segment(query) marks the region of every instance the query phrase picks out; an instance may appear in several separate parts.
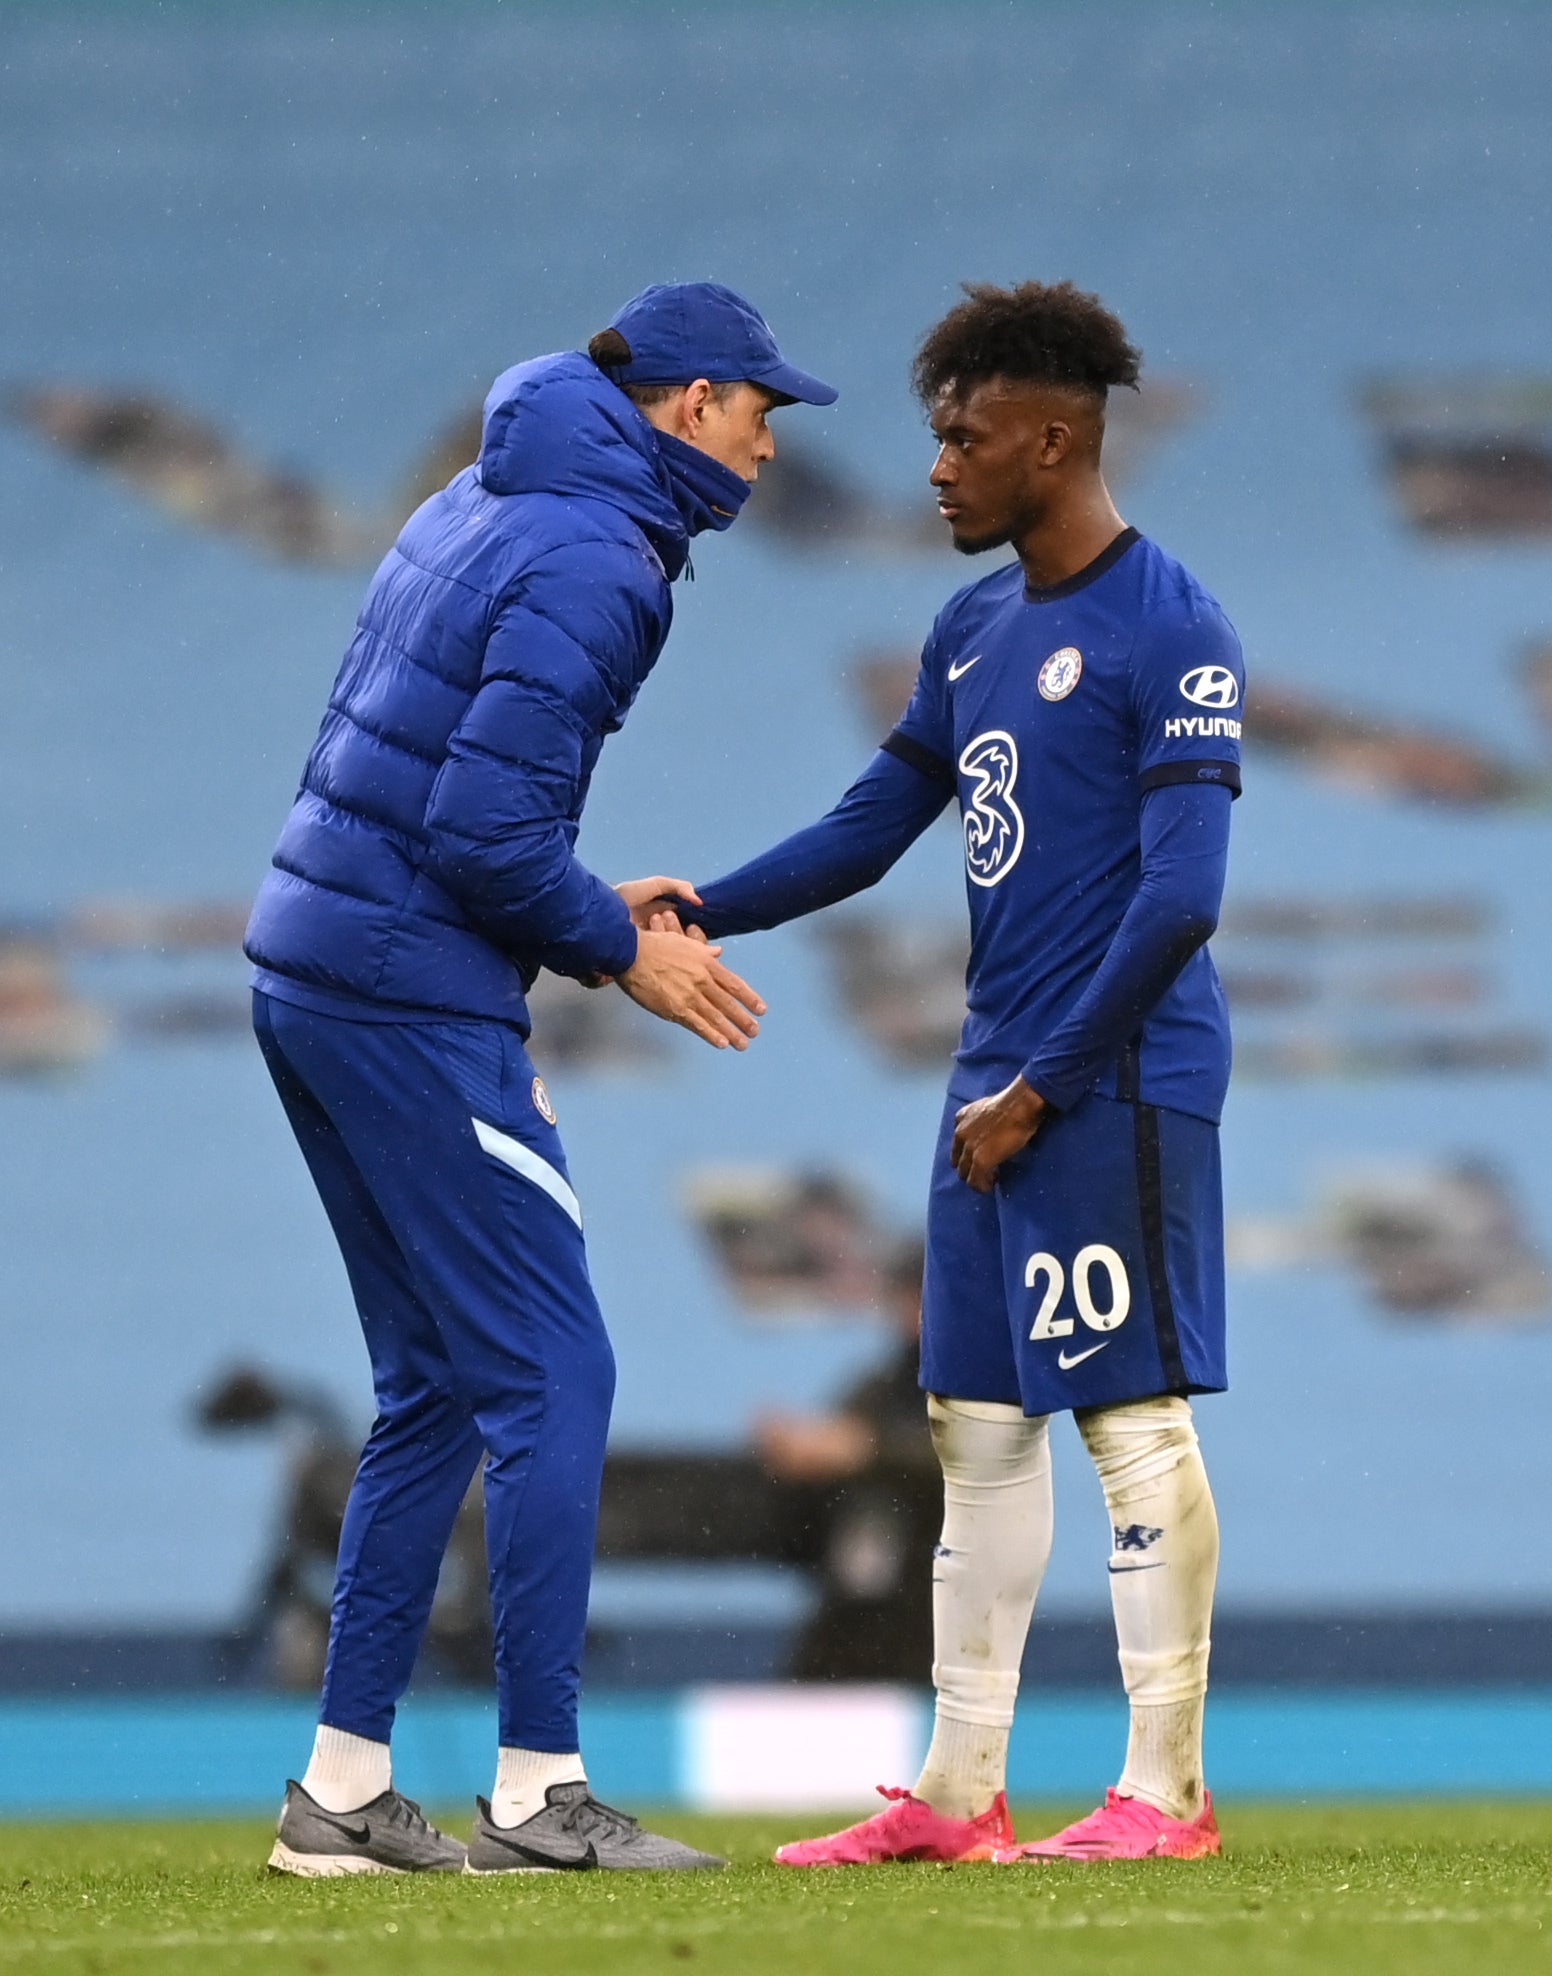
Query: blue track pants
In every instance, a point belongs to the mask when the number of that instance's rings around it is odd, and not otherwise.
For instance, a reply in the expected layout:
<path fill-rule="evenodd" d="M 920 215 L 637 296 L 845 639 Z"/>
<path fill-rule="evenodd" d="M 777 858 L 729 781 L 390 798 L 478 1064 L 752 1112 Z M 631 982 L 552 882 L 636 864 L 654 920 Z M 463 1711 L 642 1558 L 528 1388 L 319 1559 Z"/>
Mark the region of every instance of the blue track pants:
<path fill-rule="evenodd" d="M 384 1742 L 413 1669 L 454 1518 L 483 1453 L 501 1744 L 557 1753 L 577 1750 L 577 1696 L 602 1469 L 614 1383 L 613 1355 L 588 1275 L 579 1217 L 548 1103 L 517 1033 L 495 1022 L 363 1022 L 314 1012 L 255 993 L 255 1032 L 339 1244 L 371 1357 L 377 1412 L 344 1516 L 321 1715 L 327 1725 Z"/>

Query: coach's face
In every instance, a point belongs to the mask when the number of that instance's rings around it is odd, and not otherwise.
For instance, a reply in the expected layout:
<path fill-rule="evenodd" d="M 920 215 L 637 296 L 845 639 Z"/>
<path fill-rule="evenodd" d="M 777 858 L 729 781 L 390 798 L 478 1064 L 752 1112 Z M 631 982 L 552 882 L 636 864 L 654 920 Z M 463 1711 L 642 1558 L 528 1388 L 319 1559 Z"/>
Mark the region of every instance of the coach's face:
<path fill-rule="evenodd" d="M 968 555 L 1016 541 L 1039 524 L 1053 495 L 1056 472 L 1072 450 L 1074 431 L 1072 393 L 1055 388 L 995 377 L 941 393 L 929 421 L 940 448 L 929 478 L 956 548 Z"/>
<path fill-rule="evenodd" d="M 748 482 L 757 481 L 760 466 L 775 457 L 775 443 L 767 416 L 782 400 L 753 382 L 739 382 L 721 396 L 703 379 L 690 386 L 686 394 L 682 436 Z"/>

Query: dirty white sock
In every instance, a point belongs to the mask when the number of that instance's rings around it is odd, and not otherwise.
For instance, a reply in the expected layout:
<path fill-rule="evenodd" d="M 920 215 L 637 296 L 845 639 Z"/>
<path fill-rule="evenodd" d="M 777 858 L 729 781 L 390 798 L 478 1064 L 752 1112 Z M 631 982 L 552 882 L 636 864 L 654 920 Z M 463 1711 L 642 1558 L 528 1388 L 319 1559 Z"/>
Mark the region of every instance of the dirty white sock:
<path fill-rule="evenodd" d="M 504 1747 L 499 1748 L 496 1779 L 490 1802 L 492 1821 L 501 1828 L 519 1825 L 543 1810 L 547 1791 L 552 1785 L 586 1780 L 585 1768 L 579 1753 L 559 1754 Z"/>
<path fill-rule="evenodd" d="M 336 1814 L 351 1812 L 372 1801 L 391 1787 L 390 1744 L 364 1738 L 324 1725 L 318 1725 L 312 1757 L 301 1781 L 303 1789 L 323 1810 Z"/>
<path fill-rule="evenodd" d="M 1011 1723 L 997 1725 L 967 1722 L 944 1714 L 940 1703 L 935 1713 L 930 1749 L 912 1794 L 946 1817 L 972 1818 L 987 1810 L 1005 1785 L 1006 1762 Z"/>
<path fill-rule="evenodd" d="M 1132 1701 L 1127 1755 L 1118 1790 L 1122 1796 L 1136 1797 L 1174 1818 L 1195 1819 L 1203 1810 L 1202 1749 L 1205 1693 L 1178 1702 L 1150 1705 Z"/>
<path fill-rule="evenodd" d="M 1085 1413 L 1078 1422 L 1103 1484 L 1114 1535 L 1109 1571 L 1121 1669 L 1132 1709 L 1127 1761 L 1117 1789 L 1177 1818 L 1195 1818 L 1203 1808 L 1202 1734 L 1218 1551 L 1217 1519 L 1188 1404 L 1182 1397 L 1164 1397 Z"/>
<path fill-rule="evenodd" d="M 1047 1417 L 1026 1418 L 1018 1407 L 931 1397 L 928 1416 L 944 1477 L 944 1523 L 934 1559 L 934 1682 L 937 1698 L 932 1742 L 913 1794 L 947 1817 L 968 1818 L 986 1811 L 1005 1784 L 1006 1755 L 1022 1659 L 1036 1595 L 1050 1554 L 1053 1518 Z"/>

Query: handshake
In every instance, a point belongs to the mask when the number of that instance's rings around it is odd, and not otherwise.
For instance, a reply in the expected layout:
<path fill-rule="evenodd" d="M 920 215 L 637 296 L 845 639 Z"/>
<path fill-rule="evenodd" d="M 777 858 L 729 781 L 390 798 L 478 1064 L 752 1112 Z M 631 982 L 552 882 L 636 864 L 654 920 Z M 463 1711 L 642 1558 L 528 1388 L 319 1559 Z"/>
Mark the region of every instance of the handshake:
<path fill-rule="evenodd" d="M 620 884 L 615 888 L 629 909 L 640 938 L 635 962 L 618 977 L 618 985 L 638 1004 L 663 1019 L 682 1025 L 716 1048 L 744 1049 L 759 1030 L 758 1017 L 766 1013 L 766 1004 L 749 984 L 721 963 L 722 946 L 709 943 L 699 926 L 686 926 L 664 900 L 672 896 L 699 905 L 699 899 L 690 882 L 662 875 Z"/>

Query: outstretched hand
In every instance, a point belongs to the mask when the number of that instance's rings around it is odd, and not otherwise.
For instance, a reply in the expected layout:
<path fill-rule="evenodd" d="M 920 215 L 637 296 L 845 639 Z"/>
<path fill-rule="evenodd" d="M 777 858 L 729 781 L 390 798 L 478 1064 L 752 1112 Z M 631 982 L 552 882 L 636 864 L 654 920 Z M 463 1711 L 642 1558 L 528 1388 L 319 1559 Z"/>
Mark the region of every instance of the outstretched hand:
<path fill-rule="evenodd" d="M 660 912 L 658 926 L 649 922 L 639 933 L 637 959 L 619 978 L 619 985 L 633 1000 L 661 1018 L 683 1025 L 714 1047 L 743 1050 L 760 1029 L 756 1018 L 766 1012 L 766 1004 L 752 987 L 720 962 L 721 946 L 708 943 L 704 937 L 687 937 L 672 912 Z M 641 881 L 662 886 L 663 880 Z"/>
<path fill-rule="evenodd" d="M 708 944 L 708 936 L 700 925 L 694 922 L 683 922 L 672 909 L 661 908 L 651 913 L 647 921 L 647 930 L 686 937 L 702 944 Z"/>
<path fill-rule="evenodd" d="M 680 898 L 691 904 L 701 905 L 700 897 L 688 880 L 661 875 L 621 883 L 614 888 L 630 910 L 632 920 L 639 931 L 649 930 L 664 912 L 662 901 L 669 896 Z"/>
<path fill-rule="evenodd" d="M 991 1193 L 999 1167 L 1024 1149 L 1035 1138 L 1050 1108 L 1046 1100 L 1019 1076 L 999 1092 L 966 1105 L 958 1110 L 950 1159 L 962 1179 L 975 1191 Z"/>

